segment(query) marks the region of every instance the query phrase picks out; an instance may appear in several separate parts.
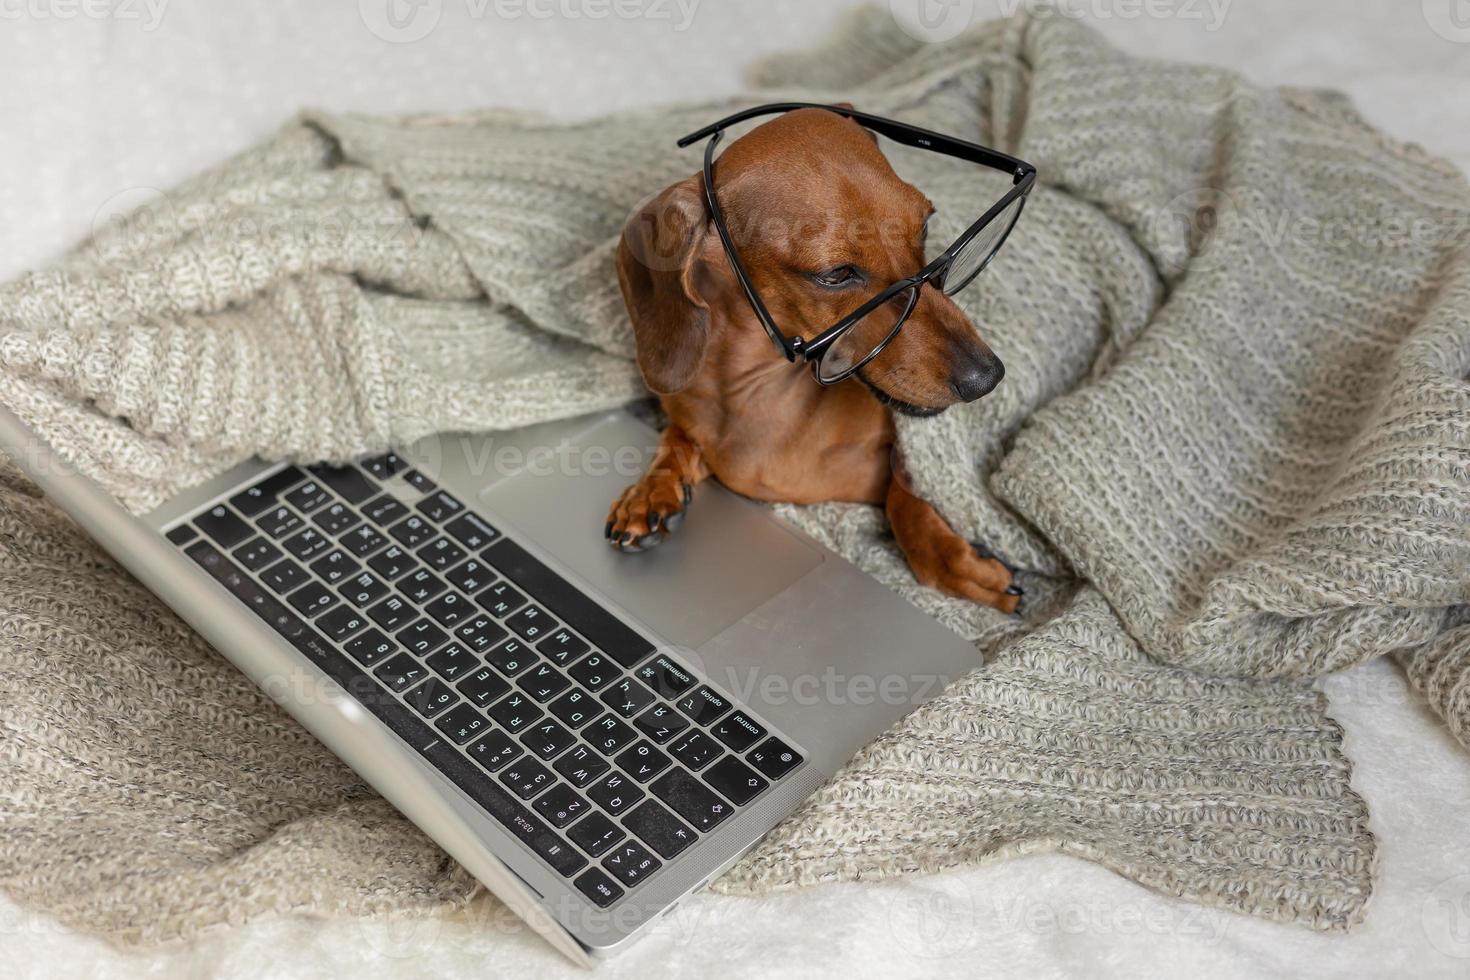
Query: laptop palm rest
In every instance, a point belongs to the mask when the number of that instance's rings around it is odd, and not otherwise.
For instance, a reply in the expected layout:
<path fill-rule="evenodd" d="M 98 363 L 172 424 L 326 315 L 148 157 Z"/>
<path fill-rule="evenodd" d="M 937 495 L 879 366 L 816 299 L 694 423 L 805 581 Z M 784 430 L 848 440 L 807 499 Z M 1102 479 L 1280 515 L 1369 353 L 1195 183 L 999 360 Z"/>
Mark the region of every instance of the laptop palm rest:
<path fill-rule="evenodd" d="M 607 513 L 613 501 L 640 476 L 657 440 L 657 434 L 625 412 L 616 412 L 589 424 L 553 423 L 495 437 L 500 454 L 523 464 L 507 475 L 502 461 L 494 465 L 498 478 L 479 493 L 485 508 L 512 524 L 594 586 L 674 643 L 695 650 L 821 564 L 825 553 L 781 525 L 763 508 L 708 481 L 697 489 L 680 529 L 657 547 L 641 553 L 621 553 L 603 539 Z"/>

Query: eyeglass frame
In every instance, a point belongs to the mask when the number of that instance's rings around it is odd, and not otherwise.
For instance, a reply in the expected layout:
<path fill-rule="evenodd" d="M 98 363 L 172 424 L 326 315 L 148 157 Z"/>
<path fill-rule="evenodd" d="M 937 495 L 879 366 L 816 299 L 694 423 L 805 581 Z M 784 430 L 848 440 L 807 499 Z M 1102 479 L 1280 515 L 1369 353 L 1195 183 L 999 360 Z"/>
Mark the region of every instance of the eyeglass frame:
<path fill-rule="evenodd" d="M 834 104 L 802 102 L 767 103 L 736 112 L 680 138 L 676 145 L 683 149 L 702 139 L 709 139 L 704 151 L 703 178 L 705 200 L 727 257 L 756 316 L 780 353 L 791 363 L 800 358 L 811 365 L 817 381 L 825 386 L 845 380 L 881 353 L 896 336 L 917 303 L 922 285 L 946 272 L 963 248 L 1018 198 L 1022 201 L 1013 220 L 984 261 L 954 293 L 968 286 L 991 262 L 1020 218 L 1037 173 L 1035 166 L 999 151 L 893 119 Z M 1013 175 L 1013 186 L 934 260 L 914 275 L 894 283 L 809 341 L 799 336 L 788 336 L 778 327 L 756 289 L 738 253 L 716 197 L 714 185 L 714 151 L 726 129 L 758 116 L 778 114 L 802 108 L 818 108 L 841 115 L 902 145 L 930 150 Z M 913 292 L 901 316 L 884 341 L 839 376 L 824 379 L 818 367 L 822 357 L 838 338 L 879 307 L 910 288 Z"/>

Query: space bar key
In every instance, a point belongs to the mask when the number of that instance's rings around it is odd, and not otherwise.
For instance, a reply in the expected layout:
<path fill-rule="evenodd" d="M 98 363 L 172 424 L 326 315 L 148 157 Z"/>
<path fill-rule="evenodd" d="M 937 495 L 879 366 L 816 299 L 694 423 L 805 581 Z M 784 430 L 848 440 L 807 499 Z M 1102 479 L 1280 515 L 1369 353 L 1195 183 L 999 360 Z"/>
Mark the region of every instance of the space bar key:
<path fill-rule="evenodd" d="M 486 810 L 494 819 L 562 875 L 568 877 L 583 867 L 587 861 L 543 821 L 444 743 L 439 742 L 421 753 Z"/>

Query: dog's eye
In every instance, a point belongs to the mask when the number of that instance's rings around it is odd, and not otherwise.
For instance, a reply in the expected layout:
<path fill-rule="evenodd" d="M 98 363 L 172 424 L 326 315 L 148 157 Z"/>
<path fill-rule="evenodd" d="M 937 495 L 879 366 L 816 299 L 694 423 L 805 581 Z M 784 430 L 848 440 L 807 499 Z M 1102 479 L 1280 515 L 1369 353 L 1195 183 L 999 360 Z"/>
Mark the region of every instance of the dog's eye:
<path fill-rule="evenodd" d="M 822 286 L 831 287 L 840 287 L 855 284 L 862 281 L 862 275 L 852 265 L 843 265 L 812 275 L 813 280 Z"/>

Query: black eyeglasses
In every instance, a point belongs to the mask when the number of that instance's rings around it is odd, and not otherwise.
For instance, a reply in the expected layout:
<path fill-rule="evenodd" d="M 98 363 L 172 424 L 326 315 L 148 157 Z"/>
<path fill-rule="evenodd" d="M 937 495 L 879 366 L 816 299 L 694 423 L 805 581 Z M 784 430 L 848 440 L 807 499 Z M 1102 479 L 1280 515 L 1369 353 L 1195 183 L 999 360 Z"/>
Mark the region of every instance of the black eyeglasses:
<path fill-rule="evenodd" d="M 681 148 L 708 137 L 703 163 L 704 193 L 715 226 L 729 260 L 756 315 L 780 352 L 792 363 L 799 357 L 812 365 L 818 382 L 831 385 L 850 376 L 880 353 L 897 334 L 916 306 L 923 284 L 931 281 L 947 295 L 956 294 L 984 270 L 1003 244 L 1020 215 L 1037 173 L 1032 165 L 989 148 L 897 121 L 838 105 L 792 102 L 761 105 L 735 113 L 677 140 Z M 715 195 L 714 150 L 726 129 L 752 118 L 803 108 L 818 108 L 844 116 L 900 144 L 933 151 L 1013 175 L 1013 186 L 933 261 L 916 274 L 891 285 L 810 341 L 786 335 L 775 323 L 752 282 L 740 258 Z"/>

